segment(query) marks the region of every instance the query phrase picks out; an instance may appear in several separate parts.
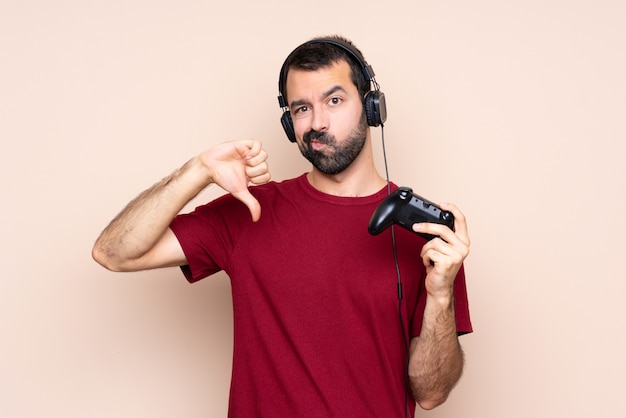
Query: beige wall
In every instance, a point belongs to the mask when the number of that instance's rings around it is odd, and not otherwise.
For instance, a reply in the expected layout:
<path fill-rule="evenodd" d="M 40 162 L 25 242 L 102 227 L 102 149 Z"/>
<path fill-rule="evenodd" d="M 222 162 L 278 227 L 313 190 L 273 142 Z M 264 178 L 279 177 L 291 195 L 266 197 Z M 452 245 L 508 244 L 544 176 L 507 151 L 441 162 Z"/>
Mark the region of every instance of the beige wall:
<path fill-rule="evenodd" d="M 232 344 L 232 321 L 228 279 L 223 275 L 189 286 L 176 269 L 117 275 L 99 268 L 90 258 L 91 244 L 104 226 L 129 199 L 203 149 L 224 140 L 253 137 L 265 140 L 275 180 L 297 175 L 308 168 L 280 131 L 276 84 L 279 66 L 290 49 L 312 36 L 340 32 L 356 41 L 372 64 L 390 105 L 386 131 L 391 177 L 433 200 L 457 202 L 469 218 L 474 247 L 467 264 L 475 333 L 462 339 L 468 356 L 465 376 L 447 404 L 426 416 L 479 418 L 626 417 L 625 385 L 626 361 L 625 297 L 626 175 L 625 164 L 626 112 L 625 3 L 619 0 L 435 1 L 340 2 L 228 1 L 108 0 L 4 1 L 0 2 L 0 114 L 2 201 L 0 308 L 0 415 L 13 418 L 30 417 L 218 417 L 226 414 Z M 217 195 L 219 190 L 208 190 L 199 201 Z"/>

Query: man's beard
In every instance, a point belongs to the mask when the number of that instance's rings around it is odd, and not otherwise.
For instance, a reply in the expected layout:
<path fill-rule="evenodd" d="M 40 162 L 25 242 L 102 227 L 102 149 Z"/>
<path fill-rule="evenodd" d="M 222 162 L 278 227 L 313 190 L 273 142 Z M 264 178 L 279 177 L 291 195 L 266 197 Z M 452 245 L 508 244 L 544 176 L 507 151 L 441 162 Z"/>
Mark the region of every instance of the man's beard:
<path fill-rule="evenodd" d="M 367 122 L 363 111 L 357 128 L 353 129 L 342 145 L 338 144 L 335 136 L 327 132 L 323 132 L 311 130 L 305 133 L 303 137 L 303 143 L 299 145 L 300 150 L 303 156 L 316 168 L 320 171 L 326 174 L 332 175 L 340 173 L 350 166 L 360 153 L 365 143 L 367 135 Z M 321 150 L 314 150 L 310 143 L 313 140 L 326 146 Z"/>

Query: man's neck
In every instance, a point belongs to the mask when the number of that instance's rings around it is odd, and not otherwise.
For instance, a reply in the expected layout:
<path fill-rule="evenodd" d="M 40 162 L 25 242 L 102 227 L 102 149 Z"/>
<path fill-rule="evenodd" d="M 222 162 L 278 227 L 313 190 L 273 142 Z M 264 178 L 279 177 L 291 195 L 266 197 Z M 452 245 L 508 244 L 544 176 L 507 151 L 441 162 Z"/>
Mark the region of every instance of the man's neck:
<path fill-rule="evenodd" d="M 310 184 L 316 189 L 324 193 L 336 196 L 351 197 L 360 197 L 372 195 L 381 190 L 386 184 L 386 180 L 380 176 L 373 165 L 367 169 L 360 169 L 354 164 L 340 173 L 332 175 L 323 173 L 314 168 L 307 174 L 307 178 Z"/>

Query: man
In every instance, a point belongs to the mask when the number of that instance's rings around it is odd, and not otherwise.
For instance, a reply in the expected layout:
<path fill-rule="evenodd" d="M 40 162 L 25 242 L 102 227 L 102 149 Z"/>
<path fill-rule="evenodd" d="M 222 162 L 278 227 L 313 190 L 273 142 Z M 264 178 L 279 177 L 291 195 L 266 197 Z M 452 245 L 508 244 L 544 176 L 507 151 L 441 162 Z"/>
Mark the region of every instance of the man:
<path fill-rule="evenodd" d="M 106 228 L 92 249 L 95 260 L 112 271 L 133 271 L 179 265 L 191 283 L 223 269 L 231 279 L 234 314 L 234 349 L 229 416 L 370 417 L 413 416 L 416 402 L 426 410 L 443 403 L 462 374 L 463 355 L 457 335 L 471 331 L 462 264 L 469 252 L 469 238 L 464 215 L 451 203 L 443 207 L 455 215 L 455 231 L 438 224 L 415 224 L 413 230 L 441 237 L 427 241 L 418 235 L 397 227 L 392 238 L 391 228 L 374 237 L 367 232 L 369 217 L 388 193 L 388 182 L 378 174 L 373 159 L 370 126 L 376 126 L 379 102 L 363 104 L 370 98 L 370 70 L 359 51 L 343 37 L 310 40 L 290 54 L 280 73 L 280 100 L 285 110 L 283 125 L 288 136 L 312 164 L 310 173 L 278 183 L 270 181 L 266 153 L 258 140 L 244 140 L 220 144 L 196 156 L 178 170 L 137 197 Z M 189 200 L 210 184 L 216 184 L 229 193 L 196 209 L 193 213 L 177 215 Z M 402 292 L 397 292 L 397 280 L 402 281 Z"/>

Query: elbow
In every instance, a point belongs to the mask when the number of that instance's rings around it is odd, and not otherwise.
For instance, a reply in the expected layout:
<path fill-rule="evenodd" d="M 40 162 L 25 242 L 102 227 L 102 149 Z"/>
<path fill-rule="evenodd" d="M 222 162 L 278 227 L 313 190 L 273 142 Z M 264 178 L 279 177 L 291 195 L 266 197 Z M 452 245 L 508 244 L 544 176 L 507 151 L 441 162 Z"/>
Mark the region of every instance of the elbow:
<path fill-rule="evenodd" d="M 444 403 L 447 399 L 447 394 L 434 394 L 429 396 L 425 396 L 422 398 L 416 400 L 417 404 L 424 410 L 432 410 Z"/>
<path fill-rule="evenodd" d="M 130 257 L 123 252 L 115 251 L 97 243 L 93 247 L 91 254 L 94 261 L 106 269 L 112 272 L 134 272 L 151 268 L 155 268 L 155 266 L 151 267 L 146 263 L 150 260 L 145 255 L 140 257 Z M 174 265 L 181 265 L 179 264 L 171 264 Z M 166 265 L 159 265 L 162 267 Z"/>
<path fill-rule="evenodd" d="M 113 271 L 114 271 L 114 269 L 112 265 L 111 265 L 101 249 L 97 246 L 94 246 L 91 253 L 92 259 L 101 266 L 108 270 Z"/>
<path fill-rule="evenodd" d="M 417 404 L 424 410 L 432 410 L 446 402 L 449 396 L 461 377 L 462 370 L 462 366 L 452 372 L 440 376 L 438 381 L 430 381 L 422 375 L 418 376 L 410 375 L 410 379 L 413 396 Z"/>
<path fill-rule="evenodd" d="M 120 264 L 114 262 L 114 258 L 110 255 L 100 246 L 96 244 L 92 249 L 91 255 L 94 261 L 106 269 L 110 271 L 116 272 L 120 272 L 125 271 Z"/>
<path fill-rule="evenodd" d="M 434 385 L 429 388 L 421 387 L 414 385 L 412 386 L 414 399 L 421 409 L 426 410 L 432 410 L 446 402 L 453 389 L 458 381 L 458 378 L 449 381 L 444 385 Z"/>

